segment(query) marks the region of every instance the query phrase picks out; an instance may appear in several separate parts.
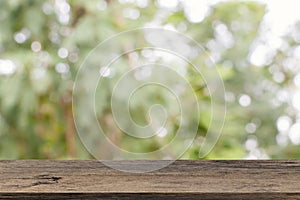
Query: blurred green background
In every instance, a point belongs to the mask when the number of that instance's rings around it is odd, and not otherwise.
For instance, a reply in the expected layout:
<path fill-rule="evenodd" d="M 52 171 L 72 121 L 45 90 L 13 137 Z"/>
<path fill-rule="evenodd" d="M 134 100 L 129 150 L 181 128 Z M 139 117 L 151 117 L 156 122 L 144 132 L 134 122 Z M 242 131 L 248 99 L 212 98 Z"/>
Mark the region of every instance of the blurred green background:
<path fill-rule="evenodd" d="M 225 125 L 218 143 L 204 159 L 300 159 L 300 31 L 300 24 L 297 20 L 298 14 L 287 9 L 279 16 L 281 7 L 273 2 L 244 1 L 140 0 L 88 0 L 43 0 L 1 0 L 0 5 L 0 159 L 91 159 L 92 157 L 85 149 L 77 136 L 72 111 L 72 91 L 77 71 L 86 56 L 95 46 L 109 37 L 122 31 L 148 26 L 161 27 L 178 31 L 191 37 L 201 44 L 216 63 L 224 81 L 226 91 L 225 98 L 227 105 L 227 112 Z M 121 148 L 142 152 L 158 149 L 169 141 L 167 133 L 146 143 L 132 141 L 127 137 L 121 137 L 121 131 L 110 127 L 112 116 L 108 99 L 112 89 L 110 77 L 105 78 L 106 89 L 98 92 L 97 118 L 104 125 L 109 135 Z M 211 101 L 202 79 L 192 73 L 186 73 L 186 77 L 195 90 L 202 108 L 197 136 L 192 145 L 182 158 L 199 159 L 199 151 L 209 125 L 210 111 L 204 107 Z M 132 116 L 144 124 L 143 116 L 149 105 L 138 103 L 132 110 Z M 155 97 L 148 96 L 145 88 L 144 95 L 150 105 L 164 98 L 164 90 L 157 90 Z M 122 67 L 115 69 L 116 78 L 122 74 Z M 171 131 L 179 125 L 174 122 Z M 82 120 L 88 119 L 83 111 Z M 290 3 L 289 8 L 298 7 Z"/>

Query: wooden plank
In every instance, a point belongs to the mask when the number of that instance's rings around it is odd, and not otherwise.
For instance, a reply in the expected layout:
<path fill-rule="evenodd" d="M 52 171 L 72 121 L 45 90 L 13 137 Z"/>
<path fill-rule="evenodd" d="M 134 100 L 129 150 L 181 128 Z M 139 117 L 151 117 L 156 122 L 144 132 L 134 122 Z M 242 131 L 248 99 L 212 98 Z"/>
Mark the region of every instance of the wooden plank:
<path fill-rule="evenodd" d="M 20 161 L 0 161 L 0 199 L 12 199 L 16 198 L 29 199 L 111 199 L 187 199 L 275 199 L 300 199 L 300 161 L 186 161 L 177 161 L 167 167 L 157 171 L 145 173 L 135 173 L 121 172 L 107 167 L 98 161 L 42 161 L 32 160 Z M 122 165 L 126 168 L 129 163 L 139 166 L 145 166 L 167 161 L 112 161 L 112 164 Z"/>

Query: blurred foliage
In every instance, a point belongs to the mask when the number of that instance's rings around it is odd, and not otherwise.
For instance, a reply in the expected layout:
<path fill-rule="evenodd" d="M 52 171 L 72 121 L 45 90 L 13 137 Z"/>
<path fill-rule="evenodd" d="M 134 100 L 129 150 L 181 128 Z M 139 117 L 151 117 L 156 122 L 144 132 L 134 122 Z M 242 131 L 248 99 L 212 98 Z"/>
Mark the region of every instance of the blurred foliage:
<path fill-rule="evenodd" d="M 43 1 L 27 0 L 0 1 L 0 159 L 18 159 L 31 158 L 44 159 L 91 158 L 90 154 L 85 150 L 76 133 L 72 111 L 72 90 L 77 71 L 86 56 L 98 43 L 119 32 L 152 24 L 164 27 L 170 27 L 191 37 L 204 46 L 207 52 L 214 60 L 224 80 L 226 90 L 227 112 L 226 122 L 220 139 L 214 149 L 205 159 L 280 158 L 300 158 L 299 144 L 287 133 L 280 131 L 276 124 L 282 115 L 291 120 L 290 126 L 297 122 L 298 114 L 292 104 L 283 97 L 290 89 L 295 87 L 293 80 L 297 72 L 294 68 L 285 68 L 283 64 L 291 60 L 291 54 L 300 42 L 295 36 L 300 33 L 296 26 L 293 34 L 289 33 L 284 36 L 282 48 L 277 49 L 269 62 L 263 67 L 254 66 L 249 60 L 251 50 L 260 34 L 261 23 L 266 12 L 266 6 L 253 2 L 242 1 L 223 2 L 211 6 L 205 18 L 200 22 L 190 22 L 183 0 L 174 7 L 164 7 L 160 1 L 139 0 L 135 1 L 71 0 L 47 0 Z M 115 82 L 122 74 L 122 68 L 116 67 L 116 79 L 106 79 L 103 83 L 108 90 L 97 91 L 97 115 L 114 142 L 126 150 L 142 152 L 154 151 L 170 140 L 172 135 L 149 143 L 137 142 L 127 137 L 120 137 L 121 132 L 109 127 L 112 118 L 108 99 Z M 201 113 L 198 134 L 191 147 L 181 158 L 198 159 L 199 150 L 209 125 L 210 111 L 207 107 L 210 101 L 202 79 L 188 71 L 187 77 L 200 99 Z M 154 98 L 150 89 L 144 92 L 141 97 L 146 100 L 134 103 L 133 118 L 140 124 L 147 124 L 144 116 L 148 106 L 158 102 L 172 110 L 174 108 L 165 100 L 169 98 L 165 91 L 153 88 L 158 95 Z M 283 82 L 273 77 L 276 72 L 284 75 Z M 172 130 L 177 130 L 178 123 L 175 122 L 168 127 Z M 128 65 L 128 59 L 120 60 L 120 65 Z M 82 119 L 88 121 L 88 117 L 82 113 Z M 200 55 L 197 59 L 203 59 Z"/>

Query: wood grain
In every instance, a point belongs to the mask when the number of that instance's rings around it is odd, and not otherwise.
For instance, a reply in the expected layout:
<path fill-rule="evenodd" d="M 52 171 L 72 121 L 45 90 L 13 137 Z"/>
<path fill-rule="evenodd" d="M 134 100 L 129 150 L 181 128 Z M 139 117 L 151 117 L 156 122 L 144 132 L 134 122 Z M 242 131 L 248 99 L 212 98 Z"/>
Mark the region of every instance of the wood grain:
<path fill-rule="evenodd" d="M 98 161 L 46 161 L 29 160 L 23 161 L 0 161 L 0 199 L 13 199 L 17 198 L 26 199 L 300 199 L 300 161 L 186 161 L 177 161 L 167 167 L 157 171 L 145 173 L 133 173 L 121 172 L 107 167 Z M 146 166 L 166 161 L 112 161 L 112 164 L 122 165 L 126 168 L 129 163 L 140 166 Z"/>

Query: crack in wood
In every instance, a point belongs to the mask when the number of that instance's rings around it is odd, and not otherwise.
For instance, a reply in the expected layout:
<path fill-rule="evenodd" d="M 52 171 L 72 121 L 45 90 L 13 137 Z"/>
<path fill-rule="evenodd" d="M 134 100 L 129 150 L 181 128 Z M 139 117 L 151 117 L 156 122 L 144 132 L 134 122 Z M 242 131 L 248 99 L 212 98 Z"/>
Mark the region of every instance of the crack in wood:
<path fill-rule="evenodd" d="M 34 178 L 28 178 L 31 179 L 35 180 L 35 182 L 31 184 L 22 186 L 18 185 L 19 188 L 26 188 L 33 187 L 41 185 L 45 185 L 56 184 L 60 182 L 58 181 L 62 179 L 62 177 L 52 176 L 51 176 L 47 174 L 41 174 L 43 175 L 39 175 L 32 177 Z"/>
<path fill-rule="evenodd" d="M 47 174 L 42 174 L 44 175 L 40 175 L 34 176 L 34 179 L 38 179 L 47 180 L 53 181 L 57 183 L 59 182 L 57 181 L 63 178 L 61 177 L 51 176 Z"/>

